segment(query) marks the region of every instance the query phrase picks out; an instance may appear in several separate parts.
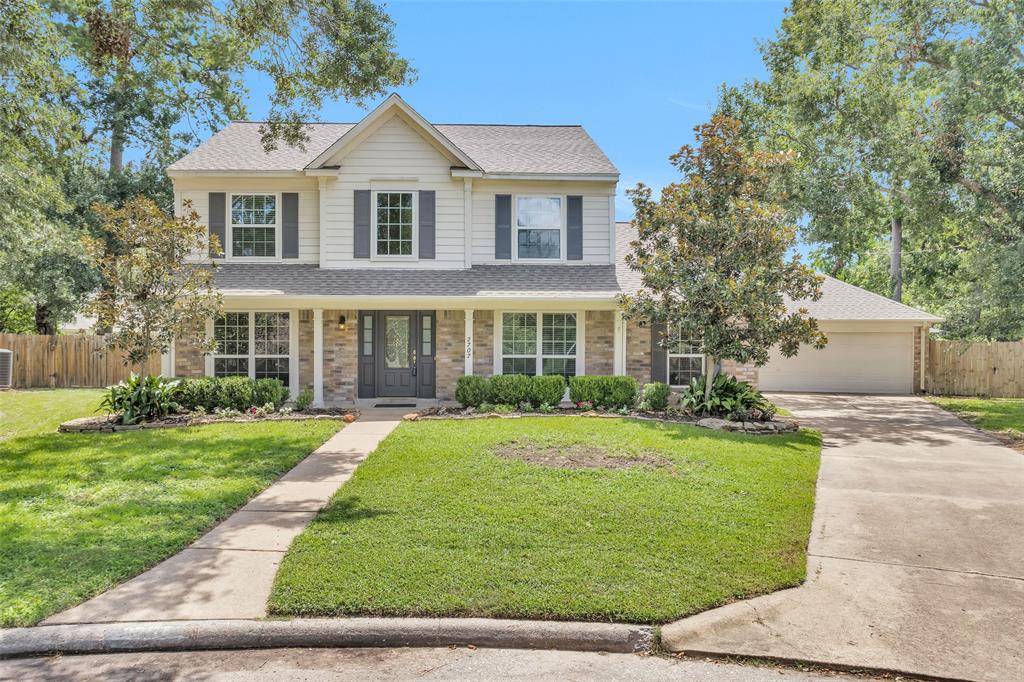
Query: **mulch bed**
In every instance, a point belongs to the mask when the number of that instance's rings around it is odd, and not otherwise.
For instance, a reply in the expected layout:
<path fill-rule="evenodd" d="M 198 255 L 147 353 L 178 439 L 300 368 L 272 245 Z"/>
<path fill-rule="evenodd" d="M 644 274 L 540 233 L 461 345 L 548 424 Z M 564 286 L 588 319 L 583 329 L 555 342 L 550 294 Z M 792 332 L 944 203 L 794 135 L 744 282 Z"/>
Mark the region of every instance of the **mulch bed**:
<path fill-rule="evenodd" d="M 355 421 L 359 416 L 359 410 L 335 408 L 311 408 L 301 412 L 292 412 L 288 414 L 269 414 L 263 417 L 256 417 L 245 415 L 225 417 L 209 414 L 201 415 L 189 414 L 171 415 L 162 420 L 141 423 L 130 425 L 118 424 L 116 415 L 91 416 L 74 419 L 59 425 L 58 431 L 67 433 L 86 432 L 115 432 L 195 426 L 214 423 L 237 422 L 320 420 L 334 420 Z"/>
<path fill-rule="evenodd" d="M 760 435 L 770 435 L 794 432 L 799 429 L 799 422 L 792 419 L 778 419 L 767 422 L 733 422 L 728 420 L 712 418 L 703 418 L 677 411 L 655 412 L 633 410 L 625 413 L 592 410 L 584 411 L 574 408 L 557 408 L 552 412 L 481 412 L 473 408 L 451 407 L 436 407 L 423 410 L 404 416 L 407 421 L 428 420 L 449 420 L 472 419 L 569 416 L 600 418 L 625 418 L 672 423 L 683 423 L 718 430 Z"/>

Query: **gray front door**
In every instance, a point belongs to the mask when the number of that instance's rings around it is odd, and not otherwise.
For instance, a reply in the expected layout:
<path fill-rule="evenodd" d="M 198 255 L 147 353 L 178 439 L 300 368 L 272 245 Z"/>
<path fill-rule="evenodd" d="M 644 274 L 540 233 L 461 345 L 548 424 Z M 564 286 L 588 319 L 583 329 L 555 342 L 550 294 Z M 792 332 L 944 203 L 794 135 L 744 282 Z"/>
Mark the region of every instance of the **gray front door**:
<path fill-rule="evenodd" d="M 412 312 L 394 312 L 388 311 L 380 314 L 381 328 L 381 348 L 378 354 L 377 395 L 383 397 L 415 397 L 417 393 L 416 370 L 416 314 Z"/>

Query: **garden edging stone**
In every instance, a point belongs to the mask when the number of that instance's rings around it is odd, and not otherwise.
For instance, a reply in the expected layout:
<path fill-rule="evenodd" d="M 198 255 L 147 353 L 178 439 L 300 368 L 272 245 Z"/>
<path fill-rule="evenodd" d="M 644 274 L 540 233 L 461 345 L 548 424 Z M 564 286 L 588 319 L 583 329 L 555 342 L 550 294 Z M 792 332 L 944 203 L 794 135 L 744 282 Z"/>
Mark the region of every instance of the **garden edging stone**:
<path fill-rule="evenodd" d="M 48 625 L 0 630 L 0 658 L 64 654 L 87 654 L 141 651 L 168 651 L 297 647 L 433 647 L 469 645 L 503 648 L 646 653 L 654 650 L 656 643 L 655 627 L 627 624 L 470 618 L 337 618 L 331 619 L 256 620 L 241 619 Z"/>

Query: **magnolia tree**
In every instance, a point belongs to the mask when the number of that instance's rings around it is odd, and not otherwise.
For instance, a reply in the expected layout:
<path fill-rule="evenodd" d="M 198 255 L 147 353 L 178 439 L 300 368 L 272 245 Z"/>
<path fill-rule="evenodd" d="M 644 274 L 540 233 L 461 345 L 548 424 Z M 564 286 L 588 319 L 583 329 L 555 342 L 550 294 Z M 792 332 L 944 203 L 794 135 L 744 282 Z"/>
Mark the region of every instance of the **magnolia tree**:
<path fill-rule="evenodd" d="M 199 216 L 186 201 L 181 217 L 169 217 L 149 199 L 138 197 L 127 202 L 120 208 L 103 205 L 93 206 L 103 221 L 104 230 L 112 239 L 86 238 L 86 251 L 108 287 L 88 305 L 87 312 L 97 317 L 97 328 L 110 330 L 105 336 L 107 349 L 123 351 L 126 364 L 142 366 L 153 354 L 166 353 L 176 336 L 191 334 L 221 310 L 221 297 L 214 287 L 212 263 L 188 260 L 194 253 L 219 252 L 220 245 L 212 235 L 213 245 L 208 245 L 207 229 L 197 221 Z M 214 340 L 205 338 L 199 345 L 205 351 L 213 351 Z"/>
<path fill-rule="evenodd" d="M 796 354 L 801 343 L 823 348 L 827 340 L 805 308 L 791 309 L 785 300 L 820 299 L 821 277 L 800 262 L 799 256 L 786 257 L 795 242 L 796 228 L 780 203 L 777 180 L 793 162 L 791 154 L 754 150 L 742 139 L 739 121 L 719 115 L 695 129 L 699 147 L 684 146 L 669 159 L 683 173 L 684 181 L 665 186 L 658 201 L 652 198 L 652 189 L 641 184 L 629 192 L 634 204 L 638 238 L 625 262 L 643 277 L 640 291 L 620 297 L 625 317 L 659 322 L 696 342 L 705 356 L 705 397 L 709 396 L 717 365 L 722 358 L 760 366 L 767 362 L 770 348 L 776 345 L 787 358 Z"/>

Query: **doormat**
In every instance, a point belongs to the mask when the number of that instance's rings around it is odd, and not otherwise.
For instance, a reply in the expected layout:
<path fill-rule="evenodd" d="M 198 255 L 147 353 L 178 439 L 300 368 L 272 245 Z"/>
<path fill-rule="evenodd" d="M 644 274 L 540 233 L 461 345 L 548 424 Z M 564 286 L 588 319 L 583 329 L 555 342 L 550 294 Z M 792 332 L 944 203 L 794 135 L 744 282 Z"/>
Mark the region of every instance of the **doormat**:
<path fill-rule="evenodd" d="M 379 403 L 374 405 L 375 408 L 415 408 L 417 404 L 411 403 Z"/>

